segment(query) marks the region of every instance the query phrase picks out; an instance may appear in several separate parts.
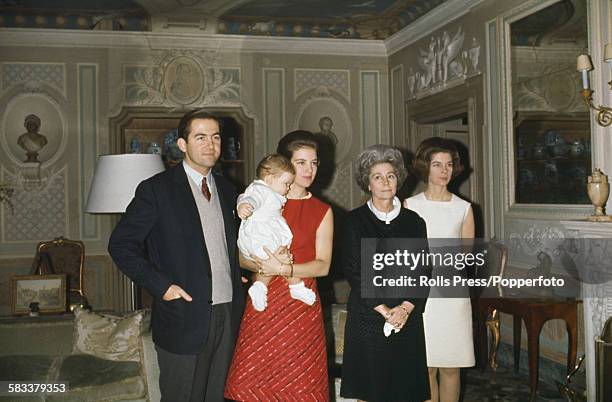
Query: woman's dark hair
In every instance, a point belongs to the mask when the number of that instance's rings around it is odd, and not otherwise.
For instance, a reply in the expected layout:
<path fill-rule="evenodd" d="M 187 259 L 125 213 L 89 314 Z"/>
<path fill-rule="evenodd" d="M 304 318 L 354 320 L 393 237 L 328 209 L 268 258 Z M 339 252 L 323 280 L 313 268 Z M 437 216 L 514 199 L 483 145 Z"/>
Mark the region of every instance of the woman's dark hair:
<path fill-rule="evenodd" d="M 317 151 L 318 149 L 316 138 L 313 133 L 305 130 L 296 130 L 287 134 L 280 139 L 277 148 L 277 153 L 284 156 L 291 161 L 294 152 L 299 149 L 304 148 L 309 148 Z"/>
<path fill-rule="evenodd" d="M 421 180 L 426 183 L 428 182 L 430 164 L 432 155 L 439 153 L 446 153 L 450 155 L 453 163 L 452 178 L 458 176 L 463 170 L 463 169 L 458 151 L 453 141 L 439 137 L 430 137 L 421 142 L 417 149 L 412 165 L 415 175 Z"/>
<path fill-rule="evenodd" d="M 222 121 L 217 117 L 211 113 L 203 110 L 194 110 L 185 114 L 181 119 L 178 125 L 178 136 L 188 142 L 188 137 L 191 126 L 192 121 L 196 119 L 212 120 L 216 122 L 219 126 L 220 132 L 222 128 Z"/>

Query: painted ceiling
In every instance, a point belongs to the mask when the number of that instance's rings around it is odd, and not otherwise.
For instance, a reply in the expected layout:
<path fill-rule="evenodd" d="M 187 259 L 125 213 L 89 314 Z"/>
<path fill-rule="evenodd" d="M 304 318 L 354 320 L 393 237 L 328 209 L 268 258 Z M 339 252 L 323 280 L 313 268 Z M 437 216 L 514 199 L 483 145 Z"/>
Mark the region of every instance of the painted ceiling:
<path fill-rule="evenodd" d="M 147 11 L 135 1 L 129 0 L 0 0 L 0 27 L 32 28 L 75 29 L 89 30 L 93 29 L 135 31 L 149 31 L 149 17 Z"/>
<path fill-rule="evenodd" d="M 276 0 L 249 0 L 221 15 L 219 25 L 219 33 L 255 35 L 324 37 L 368 39 L 385 39 L 423 16 L 447 0 Z"/>
<path fill-rule="evenodd" d="M 275 36 L 369 39 L 384 39 L 414 22 L 447 0 L 231 0 L 18 0 L 0 0 L 0 27 L 121 30 L 152 31 L 151 19 L 171 18 L 175 21 L 200 19 L 206 21 L 208 33 Z"/>

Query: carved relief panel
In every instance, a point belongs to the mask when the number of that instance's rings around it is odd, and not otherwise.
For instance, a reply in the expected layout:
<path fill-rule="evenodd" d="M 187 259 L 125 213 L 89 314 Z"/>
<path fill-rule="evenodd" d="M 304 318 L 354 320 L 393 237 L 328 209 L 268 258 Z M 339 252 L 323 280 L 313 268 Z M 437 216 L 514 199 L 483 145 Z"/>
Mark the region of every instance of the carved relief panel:
<path fill-rule="evenodd" d="M 147 65 L 125 64 L 123 73 L 124 100 L 129 105 L 199 106 L 222 103 L 227 104 L 240 102 L 240 68 L 219 66 L 218 53 L 210 51 L 195 52 L 191 51 L 167 51 Z"/>

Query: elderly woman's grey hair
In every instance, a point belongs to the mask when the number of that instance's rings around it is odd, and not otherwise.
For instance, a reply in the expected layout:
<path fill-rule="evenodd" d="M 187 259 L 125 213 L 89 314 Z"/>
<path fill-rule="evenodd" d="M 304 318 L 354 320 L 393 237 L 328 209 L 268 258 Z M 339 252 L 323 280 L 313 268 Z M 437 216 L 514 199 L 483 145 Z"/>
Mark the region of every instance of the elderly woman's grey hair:
<path fill-rule="evenodd" d="M 402 185 L 407 176 L 407 172 L 405 168 L 402 154 L 398 149 L 388 145 L 377 144 L 369 147 L 362 151 L 356 158 L 354 162 L 354 176 L 359 187 L 364 191 L 369 193 L 369 177 L 371 169 L 374 165 L 381 163 L 389 163 L 394 167 L 398 180 L 398 188 Z"/>

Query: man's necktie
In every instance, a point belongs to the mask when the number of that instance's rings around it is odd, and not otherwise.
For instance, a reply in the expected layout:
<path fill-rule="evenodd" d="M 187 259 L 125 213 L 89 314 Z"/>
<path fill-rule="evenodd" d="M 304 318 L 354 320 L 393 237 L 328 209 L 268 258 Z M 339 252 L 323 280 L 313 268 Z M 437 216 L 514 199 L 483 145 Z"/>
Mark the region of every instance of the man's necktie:
<path fill-rule="evenodd" d="M 202 192 L 207 201 L 210 201 L 211 195 L 211 194 L 208 187 L 206 177 L 203 177 L 202 182 Z"/>

